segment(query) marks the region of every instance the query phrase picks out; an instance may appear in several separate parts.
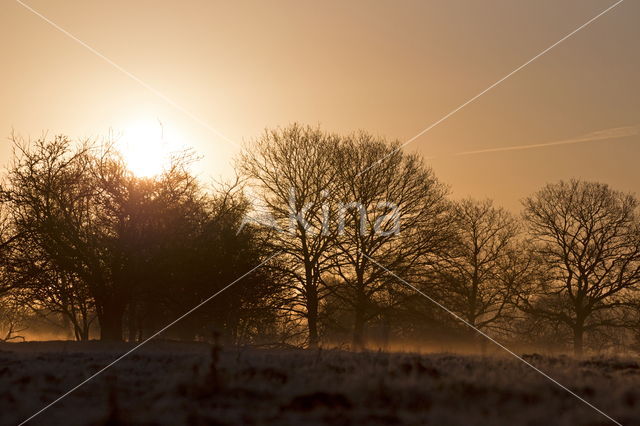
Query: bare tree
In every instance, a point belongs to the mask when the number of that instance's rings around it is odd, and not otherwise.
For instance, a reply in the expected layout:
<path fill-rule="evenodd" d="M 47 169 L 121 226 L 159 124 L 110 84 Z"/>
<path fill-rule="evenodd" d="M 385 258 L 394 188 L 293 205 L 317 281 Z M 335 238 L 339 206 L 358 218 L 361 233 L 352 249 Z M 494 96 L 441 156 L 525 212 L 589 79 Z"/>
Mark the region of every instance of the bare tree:
<path fill-rule="evenodd" d="M 546 265 L 551 276 L 548 281 L 534 287 L 522 297 L 523 306 L 528 311 L 568 326 L 573 333 L 574 354 L 581 357 L 583 350 L 583 340 L 585 332 L 608 326 L 624 325 L 616 320 L 619 308 L 629 306 L 631 293 L 637 289 L 640 282 L 640 227 L 637 214 L 638 201 L 634 196 L 613 190 L 604 184 L 573 180 L 548 185 L 524 201 L 524 216 L 540 258 Z"/>
<path fill-rule="evenodd" d="M 372 261 L 377 262 L 406 278 L 432 264 L 442 249 L 447 246 L 449 238 L 449 219 L 446 200 L 447 190 L 437 179 L 430 168 L 425 166 L 421 157 L 405 153 L 395 144 L 362 132 L 343 139 L 334 165 L 338 182 L 335 198 L 342 204 L 339 210 L 344 219 L 336 240 L 337 257 L 335 263 L 335 272 L 342 278 L 344 287 L 335 294 L 344 296 L 347 303 L 352 306 L 354 315 L 352 346 L 358 350 L 365 346 L 364 330 L 368 321 L 381 314 L 383 310 L 404 299 L 396 281 Z"/>
<path fill-rule="evenodd" d="M 84 284 L 57 269 L 53 263 L 49 261 L 38 245 L 33 244 L 33 239 L 28 238 L 28 233 L 18 231 L 18 224 L 14 221 L 10 211 L 11 204 L 4 199 L 0 215 L 0 235 L 2 239 L 0 243 L 0 278 L 0 291 L 8 291 L 15 289 L 11 294 L 10 299 L 14 304 L 20 304 L 23 311 L 30 309 L 34 312 L 40 313 L 44 311 L 63 315 L 73 326 L 75 335 L 78 340 L 87 340 L 89 336 L 89 331 L 94 315 L 93 303 Z"/>
<path fill-rule="evenodd" d="M 326 216 L 333 213 L 327 210 L 327 196 L 332 193 L 336 180 L 336 169 L 333 164 L 338 138 L 315 128 L 294 124 L 286 128 L 266 131 L 251 147 L 243 152 L 240 161 L 240 170 L 251 181 L 257 202 L 257 209 L 267 215 L 272 226 L 270 237 L 272 249 L 284 255 L 279 264 L 290 280 L 291 308 L 307 320 L 310 348 L 318 345 L 318 307 L 327 292 L 320 277 L 330 268 L 331 247 L 334 242 L 334 231 L 323 226 L 332 220 Z"/>
<path fill-rule="evenodd" d="M 506 210 L 494 206 L 491 200 L 477 201 L 470 198 L 454 203 L 452 211 L 455 228 L 455 236 L 451 250 L 437 266 L 439 294 L 446 306 L 454 311 L 475 328 L 484 329 L 497 329 L 504 331 L 507 327 L 506 321 L 514 314 L 515 297 L 528 274 L 531 262 L 521 248 L 522 241 L 517 220 Z"/>
<path fill-rule="evenodd" d="M 442 286 L 441 290 L 447 306 L 456 311 L 472 326 L 480 328 L 487 328 L 499 321 L 507 309 L 516 289 L 511 285 L 515 284 L 509 273 L 518 240 L 518 225 L 516 219 L 504 209 L 494 207 L 491 200 L 478 201 L 471 199 L 466 199 L 456 203 L 453 208 L 453 214 L 456 232 L 453 249 L 439 266 L 438 271 Z"/>
<path fill-rule="evenodd" d="M 35 291 L 46 300 L 66 306 L 78 306 L 70 301 L 85 292 L 76 288 L 73 283 L 82 283 L 91 289 L 101 322 L 103 333 L 110 331 L 103 313 L 106 298 L 117 298 L 113 295 L 108 296 L 110 287 L 108 266 L 103 245 L 99 243 L 106 235 L 99 219 L 99 213 L 93 201 L 99 190 L 91 177 L 91 147 L 87 144 L 74 144 L 66 138 L 60 136 L 50 140 L 39 140 L 30 145 L 14 140 L 14 162 L 9 172 L 7 183 L 3 189 L 3 199 L 9 208 L 13 224 L 20 239 L 20 254 L 14 261 L 13 273 L 18 275 L 22 285 Z M 117 331 L 110 337 L 117 338 Z M 49 292 L 48 297 L 42 292 Z"/>

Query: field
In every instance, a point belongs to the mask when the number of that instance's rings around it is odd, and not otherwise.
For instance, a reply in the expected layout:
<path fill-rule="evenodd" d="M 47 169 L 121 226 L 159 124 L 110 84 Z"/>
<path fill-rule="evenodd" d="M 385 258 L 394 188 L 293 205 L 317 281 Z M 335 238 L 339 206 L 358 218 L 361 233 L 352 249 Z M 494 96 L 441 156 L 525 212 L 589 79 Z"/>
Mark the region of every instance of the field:
<path fill-rule="evenodd" d="M 515 358 L 444 354 L 424 354 L 369 352 L 357 353 L 333 350 L 308 351 L 296 350 L 221 349 L 207 345 L 158 341 L 149 343 L 32 420 L 33 425 L 201 424 L 346 425 L 352 424 L 513 425 L 597 425 L 614 423 Z M 0 345 L 0 414 L 3 424 L 18 424 L 130 348 L 128 344 L 57 342 L 9 343 Z M 570 358 L 530 355 L 525 358 L 624 425 L 640 425 L 640 366 L 637 360 L 617 358 L 596 358 L 579 361 Z"/>

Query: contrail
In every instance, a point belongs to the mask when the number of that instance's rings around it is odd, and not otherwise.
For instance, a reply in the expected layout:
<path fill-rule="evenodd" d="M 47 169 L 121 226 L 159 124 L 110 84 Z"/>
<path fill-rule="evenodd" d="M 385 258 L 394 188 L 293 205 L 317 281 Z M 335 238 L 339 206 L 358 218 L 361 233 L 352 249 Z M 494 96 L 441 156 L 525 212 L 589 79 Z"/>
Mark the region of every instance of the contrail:
<path fill-rule="evenodd" d="M 521 65 L 497 81 L 450 112 L 421 131 L 417 134 L 400 145 L 390 153 L 371 164 L 370 166 L 358 173 L 357 177 L 363 174 L 373 167 L 379 165 L 382 161 L 395 153 L 410 143 L 414 141 L 444 121 L 494 88 L 498 86 L 503 82 L 557 46 L 573 36 L 580 31 L 622 3 L 625 0 L 619 0 L 580 26 Z"/>
<path fill-rule="evenodd" d="M 522 150 L 547 147 L 552 146 L 574 144 L 596 141 L 611 139 L 619 139 L 640 134 L 640 124 L 633 126 L 626 126 L 601 130 L 584 135 L 579 137 L 550 142 L 544 143 L 492 148 L 460 152 L 451 155 L 454 156 L 462 156 L 486 153 L 508 151 Z"/>

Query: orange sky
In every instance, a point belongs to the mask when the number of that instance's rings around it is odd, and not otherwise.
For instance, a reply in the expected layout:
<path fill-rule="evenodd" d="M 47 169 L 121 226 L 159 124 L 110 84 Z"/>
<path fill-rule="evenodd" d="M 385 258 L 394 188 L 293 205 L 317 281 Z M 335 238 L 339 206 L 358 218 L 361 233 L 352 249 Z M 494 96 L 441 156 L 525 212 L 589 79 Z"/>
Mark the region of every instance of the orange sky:
<path fill-rule="evenodd" d="M 7 137 L 12 130 L 35 138 L 45 131 L 78 137 L 100 137 L 145 123 L 152 129 L 160 120 L 170 137 L 190 145 L 204 156 L 197 169 L 204 176 L 228 176 L 237 147 L 217 135 L 211 128 L 238 142 L 255 137 L 263 128 L 298 121 L 340 132 L 362 129 L 406 141 L 615 2 L 611 0 L 531 1 L 371 1 L 347 2 L 77 1 L 30 0 L 26 3 L 122 68 L 116 68 L 15 1 L 0 2 L 0 94 L 0 134 Z M 549 181 L 573 177 L 603 181 L 623 190 L 640 192 L 640 169 L 637 164 L 640 147 L 640 48 L 640 2 L 628 0 L 407 146 L 426 155 L 441 179 L 450 184 L 455 196 L 491 197 L 509 208 L 518 209 L 518 200 Z M 1 143 L 0 160 L 6 164 L 10 143 Z M 517 145 L 532 145 L 529 149 L 498 151 L 494 150 Z"/>

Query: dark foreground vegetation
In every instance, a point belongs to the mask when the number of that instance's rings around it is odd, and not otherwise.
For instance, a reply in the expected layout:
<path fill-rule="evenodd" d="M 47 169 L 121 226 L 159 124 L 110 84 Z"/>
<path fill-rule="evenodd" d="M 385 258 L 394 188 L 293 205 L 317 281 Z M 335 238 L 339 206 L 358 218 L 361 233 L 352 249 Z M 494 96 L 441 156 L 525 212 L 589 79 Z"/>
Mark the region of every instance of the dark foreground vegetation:
<path fill-rule="evenodd" d="M 237 160 L 238 179 L 229 185 L 206 185 L 189 172 L 194 153 L 178 152 L 161 175 L 143 179 L 132 174 L 111 144 L 76 143 L 62 137 L 15 143 L 15 157 L 3 177 L 0 192 L 0 323 L 3 340 L 16 340 L 44 324 L 68 339 L 140 342 L 219 291 L 225 290 L 165 332 L 162 337 L 204 342 L 217 332 L 226 345 L 285 344 L 306 347 L 387 348 L 402 342 L 472 341 L 480 346 L 472 327 L 492 335 L 508 345 L 527 344 L 539 351 L 611 351 L 638 351 L 640 335 L 640 227 L 637 198 L 600 183 L 575 180 L 548 184 L 524 200 L 519 216 L 485 200 L 454 200 L 421 157 L 401 151 L 398 144 L 364 133 L 337 135 L 306 126 L 295 125 L 266 132 L 247 146 Z M 436 300 L 452 312 L 445 312 L 424 295 Z"/>
<path fill-rule="evenodd" d="M 336 350 L 257 349 L 225 348 L 204 344 L 152 341 L 34 419 L 31 424 L 102 425 L 151 424 L 229 425 L 234 424 L 312 425 L 382 425 L 405 424 L 463 425 L 509 424 L 514 425 L 604 425 L 612 422 L 515 358 L 454 355 L 369 352 L 356 353 Z M 94 342 L 35 342 L 0 344 L 0 387 L 4 390 L 0 400 L 1 424 L 17 424 L 129 349 L 131 344 Z M 579 361 L 568 357 L 547 357 L 531 355 L 524 358 L 548 373 L 624 425 L 640 425 L 640 367 L 637 361 L 620 358 L 587 358 Z"/>

